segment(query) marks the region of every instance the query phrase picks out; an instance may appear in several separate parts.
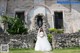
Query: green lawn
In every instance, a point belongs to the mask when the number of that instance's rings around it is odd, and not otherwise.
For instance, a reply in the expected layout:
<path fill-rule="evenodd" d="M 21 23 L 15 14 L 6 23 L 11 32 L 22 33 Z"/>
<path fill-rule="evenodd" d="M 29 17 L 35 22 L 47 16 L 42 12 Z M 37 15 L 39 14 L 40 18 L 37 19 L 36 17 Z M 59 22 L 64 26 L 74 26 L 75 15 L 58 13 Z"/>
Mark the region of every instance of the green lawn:
<path fill-rule="evenodd" d="M 40 51 L 34 51 L 34 49 L 10 49 L 10 53 L 44 53 Z"/>
<path fill-rule="evenodd" d="M 78 48 L 74 48 L 76 49 L 55 49 L 51 52 L 56 53 L 80 53 L 80 49 Z"/>
<path fill-rule="evenodd" d="M 49 53 L 80 53 L 80 48 L 73 48 L 71 49 L 67 48 L 69 49 L 54 49 Z M 45 53 L 47 52 L 35 51 L 32 49 L 10 49 L 10 52 L 8 53 Z"/>

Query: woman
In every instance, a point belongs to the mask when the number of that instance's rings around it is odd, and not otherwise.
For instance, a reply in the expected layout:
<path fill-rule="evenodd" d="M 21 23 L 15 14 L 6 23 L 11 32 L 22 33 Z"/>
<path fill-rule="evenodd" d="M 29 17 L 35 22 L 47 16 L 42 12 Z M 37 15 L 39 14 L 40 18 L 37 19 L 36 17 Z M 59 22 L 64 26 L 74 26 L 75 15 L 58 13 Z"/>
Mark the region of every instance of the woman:
<path fill-rule="evenodd" d="M 45 32 L 45 30 L 44 32 L 42 28 L 40 28 L 37 35 L 37 40 L 35 46 L 35 51 L 50 51 L 52 49 L 50 44 L 47 38 L 47 36 Z"/>

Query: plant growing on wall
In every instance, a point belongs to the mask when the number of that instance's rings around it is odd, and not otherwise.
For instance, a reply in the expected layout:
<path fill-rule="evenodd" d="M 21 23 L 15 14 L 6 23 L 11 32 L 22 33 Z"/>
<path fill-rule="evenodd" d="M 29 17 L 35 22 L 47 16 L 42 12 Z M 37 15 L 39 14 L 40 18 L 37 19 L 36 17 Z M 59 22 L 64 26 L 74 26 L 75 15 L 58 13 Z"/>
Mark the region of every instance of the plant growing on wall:
<path fill-rule="evenodd" d="M 52 35 L 56 35 L 51 33 L 55 32 L 53 33 L 58 33 L 59 34 L 64 32 L 64 30 L 62 30 L 54 28 L 50 28 L 48 29 L 50 33 L 48 35 L 48 39 L 50 43 L 52 43 L 52 39 L 54 36 Z"/>
<path fill-rule="evenodd" d="M 48 34 L 48 39 L 51 44 L 52 42 L 52 34 Z"/>
<path fill-rule="evenodd" d="M 8 24 L 8 29 L 5 30 L 10 34 L 22 34 L 27 33 L 27 28 L 24 27 L 24 22 L 20 20 L 20 19 L 16 17 L 14 18 L 6 16 L 2 16 L 3 18 L 3 22 L 7 22 Z"/>
<path fill-rule="evenodd" d="M 53 33 L 51 32 L 60 33 L 64 33 L 64 32 L 63 28 L 62 30 L 54 28 L 49 28 L 49 30 L 48 28 L 49 32 Z"/>

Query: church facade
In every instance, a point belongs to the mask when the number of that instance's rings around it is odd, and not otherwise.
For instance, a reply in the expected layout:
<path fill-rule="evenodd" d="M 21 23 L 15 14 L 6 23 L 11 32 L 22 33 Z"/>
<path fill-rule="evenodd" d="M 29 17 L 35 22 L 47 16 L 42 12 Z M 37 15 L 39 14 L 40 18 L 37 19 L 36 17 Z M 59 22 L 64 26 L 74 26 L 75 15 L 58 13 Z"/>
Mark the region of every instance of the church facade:
<path fill-rule="evenodd" d="M 24 21 L 25 21 L 25 27 L 27 27 L 30 29 L 28 30 L 33 30 L 38 28 L 40 28 L 38 27 L 43 25 L 43 27 L 44 29 L 49 28 L 51 28 L 64 29 L 64 33 L 71 33 L 76 32 L 80 30 L 80 22 L 79 24 L 80 18 L 80 5 L 78 4 L 63 4 L 56 2 L 59 0 L 0 0 L 0 15 L 6 15 L 14 17 L 17 16 Z"/>

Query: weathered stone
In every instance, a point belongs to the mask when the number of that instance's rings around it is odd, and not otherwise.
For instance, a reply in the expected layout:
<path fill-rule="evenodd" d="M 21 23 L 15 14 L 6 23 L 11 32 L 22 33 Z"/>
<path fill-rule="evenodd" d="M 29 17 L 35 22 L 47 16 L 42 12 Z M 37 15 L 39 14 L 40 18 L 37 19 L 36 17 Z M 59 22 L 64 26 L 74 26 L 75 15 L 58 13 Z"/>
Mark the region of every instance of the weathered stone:
<path fill-rule="evenodd" d="M 52 45 L 55 45 L 55 48 L 59 48 L 63 47 L 61 48 L 67 47 L 71 47 L 80 46 L 80 38 L 79 40 L 80 36 L 80 32 L 75 32 L 77 33 L 66 34 L 68 33 L 64 34 L 56 34 L 54 35 L 53 33 L 54 37 L 52 38 L 53 40 L 52 44 L 53 42 L 54 44 Z M 55 40 L 55 41 L 54 42 L 54 40 Z M 53 47 L 54 49 L 54 46 Z"/>
<path fill-rule="evenodd" d="M 59 4 L 58 5 L 57 0 L 0 0 L 0 15 L 4 15 L 15 16 L 15 14 L 18 10 L 19 12 L 24 11 L 25 13 L 24 12 L 25 17 L 25 21 L 27 26 L 25 27 L 31 27 L 29 26 L 31 23 L 32 22 L 27 19 L 29 18 L 34 18 L 37 14 L 43 12 L 42 14 L 45 14 L 45 18 L 46 16 L 45 20 L 48 20 L 46 22 L 48 23 L 44 24 L 44 28 L 50 28 L 48 27 L 53 28 L 54 28 L 54 13 L 55 11 L 60 12 L 60 11 L 63 12 L 63 19 L 64 23 L 63 21 L 64 28 L 64 32 L 67 33 L 72 33 L 78 31 L 80 28 L 80 24 L 78 23 L 80 19 L 79 20 L 80 14 L 80 8 L 79 10 L 80 6 L 79 8 L 80 5 L 79 4 L 75 5 L 67 4 L 68 5 L 64 4 Z M 35 20 L 33 19 L 34 21 L 35 23 Z M 44 10 L 42 9 L 45 8 Z"/>

